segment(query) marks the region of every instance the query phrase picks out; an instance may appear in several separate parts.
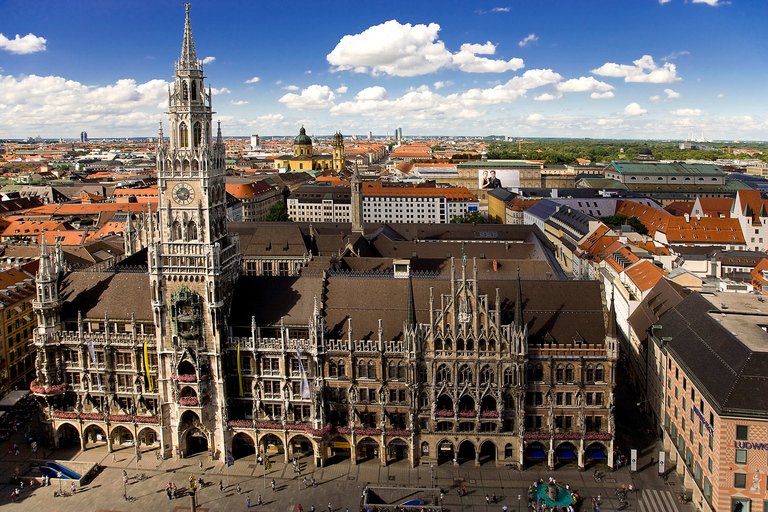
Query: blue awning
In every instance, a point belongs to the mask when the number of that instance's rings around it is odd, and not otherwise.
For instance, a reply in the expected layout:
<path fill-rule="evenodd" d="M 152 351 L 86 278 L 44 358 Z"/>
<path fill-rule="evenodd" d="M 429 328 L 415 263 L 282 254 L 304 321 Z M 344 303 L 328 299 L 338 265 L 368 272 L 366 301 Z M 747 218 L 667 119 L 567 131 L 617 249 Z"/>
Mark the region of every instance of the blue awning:
<path fill-rule="evenodd" d="M 586 458 L 589 459 L 598 459 L 602 460 L 606 459 L 605 453 L 601 449 L 593 448 L 591 449 L 587 449 L 586 452 Z"/>
<path fill-rule="evenodd" d="M 535 449 L 530 449 L 527 453 L 527 457 L 533 459 L 543 459 L 545 458 L 545 454 L 543 450 L 542 449 L 534 448 Z"/>
<path fill-rule="evenodd" d="M 573 450 L 569 448 L 565 448 L 567 449 L 558 449 L 557 452 L 557 458 L 565 460 L 572 460 L 576 459 L 576 456 Z"/>

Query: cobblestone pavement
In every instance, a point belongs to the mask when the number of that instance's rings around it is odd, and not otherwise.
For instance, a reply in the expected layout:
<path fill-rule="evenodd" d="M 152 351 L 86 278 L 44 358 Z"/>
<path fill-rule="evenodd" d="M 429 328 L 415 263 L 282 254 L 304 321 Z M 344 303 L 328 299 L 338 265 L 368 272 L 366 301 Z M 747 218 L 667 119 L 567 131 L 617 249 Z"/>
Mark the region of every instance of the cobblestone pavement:
<path fill-rule="evenodd" d="M 164 490 L 168 482 L 173 482 L 180 488 L 187 486 L 190 474 L 200 478 L 199 462 L 203 461 L 202 477 L 208 485 L 198 492 L 198 510 L 202 512 L 246 510 L 246 498 L 251 497 L 251 507 L 271 511 L 296 511 L 299 504 L 307 512 L 314 506 L 318 512 L 327 512 L 329 502 L 333 512 L 360 511 L 362 489 L 368 484 L 383 487 L 431 487 L 432 477 L 429 465 L 410 469 L 404 460 L 382 468 L 377 459 L 353 466 L 346 461 L 323 468 L 314 468 L 308 463 L 304 476 L 317 478 L 318 487 L 305 489 L 293 472 L 292 465 L 275 462 L 264 478 L 264 466 L 255 464 L 252 457 L 237 460 L 228 470 L 223 463 L 209 463 L 204 456 L 178 460 L 157 461 L 154 451 L 146 451 L 137 467 L 149 478 L 142 481 L 134 481 L 137 466 L 133 447 L 116 450 L 114 459 L 103 446 L 81 451 L 58 451 L 47 458 L 97 463 L 103 468 L 99 474 L 72 497 L 52 497 L 56 484 L 43 488 L 25 489 L 19 501 L 11 503 L 10 494 L 13 489 L 9 482 L 16 466 L 24 473 L 32 456 L 31 450 L 20 443 L 21 453 L 0 455 L 0 504 L 10 510 L 43 510 L 52 506 L 55 511 L 179 511 L 192 509 L 189 496 L 169 501 Z M 694 512 L 694 505 L 680 506 L 676 497 L 683 489 L 674 474 L 666 483 L 657 476 L 655 467 L 646 467 L 658 450 L 658 443 L 641 453 L 638 473 L 631 474 L 627 468 L 607 473 L 600 483 L 593 480 L 592 468 L 583 472 L 569 465 L 550 472 L 543 466 L 534 466 L 523 471 L 487 466 L 476 468 L 472 463 L 459 466 L 444 465 L 436 467 L 434 485 L 446 491 L 443 503 L 444 510 L 501 510 L 505 504 L 510 512 L 527 510 L 526 491 L 532 481 L 553 475 L 561 485 L 567 483 L 585 499 L 580 510 L 592 510 L 591 498 L 601 496 L 600 510 L 604 512 L 616 510 L 619 504 L 614 495 L 615 488 L 632 483 L 638 491 L 630 495 L 628 511 Z M 126 492 L 136 501 L 124 501 L 121 473 L 124 469 L 130 477 Z M 485 495 L 497 495 L 498 503 L 486 505 Z M 466 484 L 467 495 L 460 498 L 455 490 Z M 276 480 L 276 493 L 271 491 L 270 482 Z M 264 503 L 260 508 L 256 506 L 260 494 Z M 226 486 L 223 492 L 218 489 L 220 480 Z M 238 495 L 235 487 L 239 484 L 242 490 Z"/>

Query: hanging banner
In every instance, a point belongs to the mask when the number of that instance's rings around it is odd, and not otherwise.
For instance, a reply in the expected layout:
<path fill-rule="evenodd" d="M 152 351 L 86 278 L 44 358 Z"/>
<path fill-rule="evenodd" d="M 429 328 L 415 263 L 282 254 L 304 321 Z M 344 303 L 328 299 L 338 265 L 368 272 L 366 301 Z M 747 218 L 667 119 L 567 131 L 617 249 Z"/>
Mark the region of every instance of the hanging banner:
<path fill-rule="evenodd" d="M 148 352 L 148 345 L 145 340 L 143 349 L 144 351 L 144 357 L 145 369 L 148 386 L 148 390 L 151 392 L 153 391 L 150 370 Z"/>
<path fill-rule="evenodd" d="M 94 348 L 93 339 L 89 339 L 87 343 L 88 348 L 92 361 L 94 367 L 97 371 L 96 377 L 97 375 L 98 388 L 101 393 L 102 387 L 101 377 L 98 372 L 98 368 Z"/>
<path fill-rule="evenodd" d="M 307 378 L 303 364 L 299 347 L 297 347 L 297 353 L 299 364 L 300 373 L 301 379 L 301 397 L 304 399 L 309 399 L 311 395 L 310 394 L 309 386 Z"/>
<path fill-rule="evenodd" d="M 637 450 L 632 448 L 631 453 L 630 466 L 630 470 L 633 472 L 637 471 Z"/>
<path fill-rule="evenodd" d="M 241 361 L 240 350 L 240 346 L 238 343 L 237 350 L 237 368 L 238 376 L 239 392 L 239 396 L 243 398 L 243 387 L 242 376 Z"/>

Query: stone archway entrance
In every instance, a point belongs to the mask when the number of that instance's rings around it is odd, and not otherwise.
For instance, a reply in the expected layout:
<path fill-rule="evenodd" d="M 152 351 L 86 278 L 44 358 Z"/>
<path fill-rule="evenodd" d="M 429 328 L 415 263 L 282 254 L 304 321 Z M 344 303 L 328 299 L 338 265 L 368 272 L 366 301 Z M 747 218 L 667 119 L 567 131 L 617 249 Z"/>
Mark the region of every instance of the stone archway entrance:
<path fill-rule="evenodd" d="M 397 461 L 403 460 L 408 458 L 409 454 L 408 444 L 402 439 L 396 438 L 389 443 L 388 448 L 388 460 Z"/>
<path fill-rule="evenodd" d="M 273 434 L 268 434 L 261 438 L 260 444 L 261 450 L 265 456 L 275 457 L 273 456 L 285 453 L 284 452 L 284 446 L 282 440 Z M 276 459 L 270 459 L 274 461 Z"/>
<path fill-rule="evenodd" d="M 351 447 L 349 441 L 340 436 L 337 436 L 328 443 L 328 452 L 329 458 L 325 465 L 333 464 L 345 460 L 349 460 L 351 457 Z"/>
<path fill-rule="evenodd" d="M 208 439 L 204 432 L 197 428 L 192 428 L 185 434 L 185 458 L 200 453 L 207 453 L 209 448 Z"/>
<path fill-rule="evenodd" d="M 57 431 L 58 443 L 58 448 L 80 447 L 80 436 L 77 428 L 68 423 L 64 423 L 58 427 Z"/>
<path fill-rule="evenodd" d="M 369 437 L 367 437 L 357 442 L 357 461 L 358 463 L 373 459 L 378 458 L 379 454 L 379 443 L 375 440 Z"/>
<path fill-rule="evenodd" d="M 92 424 L 87 426 L 84 433 L 85 442 L 92 445 L 100 446 L 106 443 L 108 438 L 106 434 L 103 429 L 99 425 Z"/>
<path fill-rule="evenodd" d="M 112 431 L 110 440 L 114 449 L 119 449 L 128 446 L 132 446 L 134 443 L 133 435 L 127 427 L 121 426 L 116 426 Z"/>
<path fill-rule="evenodd" d="M 453 444 L 447 440 L 442 440 L 438 445 L 438 454 L 437 452 L 438 465 L 448 462 L 448 463 L 452 463 L 455 458 L 455 452 Z"/>
<path fill-rule="evenodd" d="M 314 449 L 310 440 L 305 435 L 296 435 L 290 439 L 289 443 L 290 447 L 290 453 L 291 457 L 314 457 Z"/>
<path fill-rule="evenodd" d="M 234 435 L 232 441 L 232 455 L 234 459 L 238 459 L 255 455 L 255 444 L 253 438 L 249 435 L 241 432 Z"/>
<path fill-rule="evenodd" d="M 467 462 L 474 462 L 476 455 L 476 450 L 474 445 L 469 441 L 463 441 L 459 446 L 459 451 L 457 459 L 459 464 L 463 464 Z"/>
<path fill-rule="evenodd" d="M 495 462 L 497 457 L 497 449 L 494 443 L 490 441 L 486 441 L 481 445 L 480 452 L 479 460 L 481 465 Z"/>

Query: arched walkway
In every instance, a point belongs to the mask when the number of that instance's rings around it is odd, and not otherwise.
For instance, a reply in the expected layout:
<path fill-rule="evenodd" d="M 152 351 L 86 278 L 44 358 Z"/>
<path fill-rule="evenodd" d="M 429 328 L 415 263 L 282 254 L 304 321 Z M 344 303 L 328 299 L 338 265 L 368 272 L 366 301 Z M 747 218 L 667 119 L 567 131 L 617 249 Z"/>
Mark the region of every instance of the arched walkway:
<path fill-rule="evenodd" d="M 329 458 L 325 465 L 328 465 L 340 462 L 344 460 L 349 460 L 351 457 L 351 449 L 349 441 L 340 436 L 337 436 L 328 443 L 328 456 Z"/>
<path fill-rule="evenodd" d="M 357 452 L 357 462 L 359 463 L 367 460 L 379 458 L 379 451 L 380 447 L 377 441 L 369 437 L 365 437 L 357 442 L 356 450 Z"/>
<path fill-rule="evenodd" d="M 232 439 L 232 455 L 234 459 L 238 459 L 255 455 L 255 444 L 254 440 L 250 435 L 241 432 L 234 435 Z"/>
<path fill-rule="evenodd" d="M 586 448 L 585 453 L 585 459 L 592 461 L 602 461 L 606 460 L 607 456 L 607 451 L 604 445 L 596 442 L 591 444 Z"/>
<path fill-rule="evenodd" d="M 93 424 L 86 426 L 84 433 L 85 443 L 97 446 L 101 446 L 107 442 L 107 436 L 103 429 L 100 426 Z"/>
<path fill-rule="evenodd" d="M 437 457 L 438 461 L 438 465 L 448 462 L 451 463 L 455 458 L 455 451 L 454 446 L 451 442 L 447 440 L 442 440 L 438 445 L 438 452 Z"/>
<path fill-rule="evenodd" d="M 290 457 L 314 457 L 314 448 L 312 442 L 305 435 L 296 435 L 290 439 L 289 443 L 290 449 Z"/>
<path fill-rule="evenodd" d="M 138 442 L 143 445 L 148 446 L 156 444 L 159 440 L 159 436 L 153 428 L 145 427 L 138 431 Z"/>
<path fill-rule="evenodd" d="M 259 443 L 260 449 L 260 453 L 262 453 L 266 456 L 270 456 L 270 457 L 284 453 L 284 447 L 283 443 L 281 439 L 275 435 L 270 433 L 262 437 Z"/>
<path fill-rule="evenodd" d="M 409 454 L 408 445 L 404 440 L 397 438 L 391 441 L 388 446 L 388 461 L 398 461 L 402 460 L 407 459 Z"/>
<path fill-rule="evenodd" d="M 573 444 L 569 442 L 565 442 L 557 446 L 555 453 L 558 462 L 565 463 L 569 463 L 574 462 L 577 458 L 577 449 Z"/>
<path fill-rule="evenodd" d="M 474 463 L 476 456 L 476 451 L 475 447 L 473 443 L 465 440 L 459 446 L 458 460 L 459 464 L 463 464 L 467 462 L 471 462 Z"/>
<path fill-rule="evenodd" d="M 525 456 L 526 466 L 527 468 L 529 463 L 535 463 L 547 460 L 547 454 L 543 444 L 539 442 L 533 442 L 526 447 L 525 452 Z"/>
<path fill-rule="evenodd" d="M 185 457 L 189 457 L 198 453 L 207 453 L 209 448 L 208 439 L 205 433 L 197 428 L 191 428 L 185 435 L 185 447 L 184 451 Z"/>
<path fill-rule="evenodd" d="M 481 465 L 491 463 L 495 463 L 497 456 L 497 449 L 494 443 L 490 441 L 485 441 L 480 448 L 480 452 L 479 461 Z"/>
<path fill-rule="evenodd" d="M 57 430 L 58 443 L 60 448 L 75 447 L 80 447 L 80 438 L 78 429 L 69 423 L 64 423 L 59 426 Z"/>
<path fill-rule="evenodd" d="M 113 428 L 110 436 L 110 440 L 112 444 L 113 448 L 119 449 L 123 447 L 129 446 L 133 446 L 134 442 L 133 435 L 131 431 L 124 426 L 118 426 Z"/>

